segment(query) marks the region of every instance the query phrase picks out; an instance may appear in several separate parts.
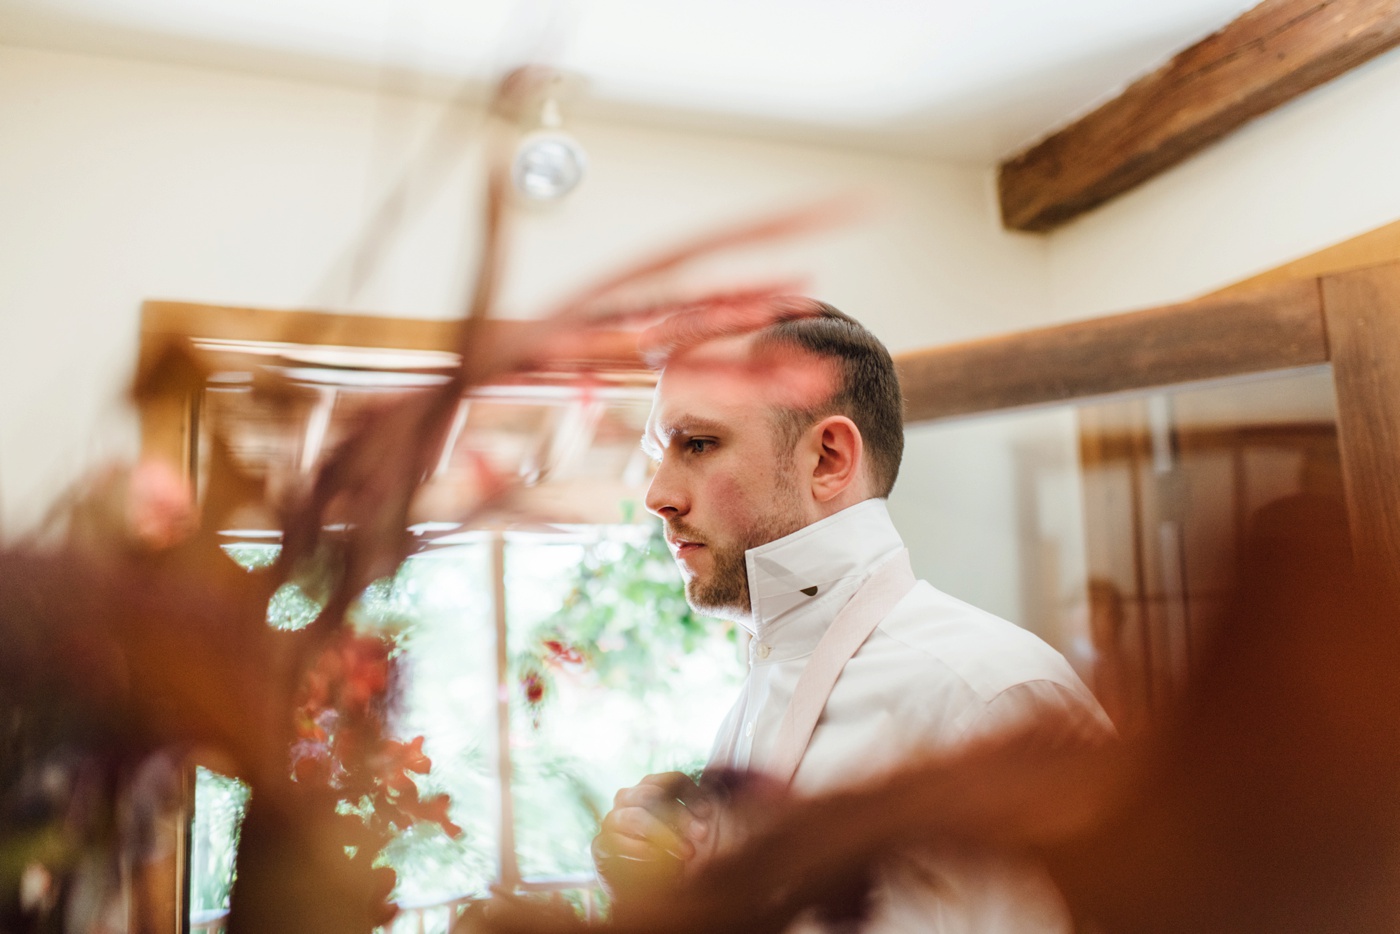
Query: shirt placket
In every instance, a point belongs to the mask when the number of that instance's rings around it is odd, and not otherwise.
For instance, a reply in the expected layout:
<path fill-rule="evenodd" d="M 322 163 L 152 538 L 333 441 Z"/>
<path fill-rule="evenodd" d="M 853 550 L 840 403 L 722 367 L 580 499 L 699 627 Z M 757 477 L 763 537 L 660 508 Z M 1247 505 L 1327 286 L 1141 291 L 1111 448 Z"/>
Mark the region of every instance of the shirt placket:
<path fill-rule="evenodd" d="M 772 674 L 772 666 L 765 663 L 770 651 L 766 643 L 755 641 L 750 650 L 750 670 L 745 689 L 745 705 L 743 718 L 737 726 L 738 733 L 735 745 L 735 768 L 746 769 L 751 767 L 755 736 L 759 726 L 758 721 L 770 689 L 769 680 Z"/>

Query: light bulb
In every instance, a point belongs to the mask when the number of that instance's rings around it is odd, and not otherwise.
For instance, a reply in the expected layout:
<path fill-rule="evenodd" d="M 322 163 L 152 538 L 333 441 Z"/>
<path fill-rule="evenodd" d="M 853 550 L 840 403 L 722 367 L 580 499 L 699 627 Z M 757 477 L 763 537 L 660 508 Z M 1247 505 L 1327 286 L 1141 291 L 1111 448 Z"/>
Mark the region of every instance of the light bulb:
<path fill-rule="evenodd" d="M 563 197 L 575 188 L 581 180 L 588 164 L 586 154 L 572 137 L 558 130 L 544 130 L 527 135 L 518 146 L 512 165 L 512 180 L 515 187 L 526 198 L 537 201 L 552 201 Z"/>

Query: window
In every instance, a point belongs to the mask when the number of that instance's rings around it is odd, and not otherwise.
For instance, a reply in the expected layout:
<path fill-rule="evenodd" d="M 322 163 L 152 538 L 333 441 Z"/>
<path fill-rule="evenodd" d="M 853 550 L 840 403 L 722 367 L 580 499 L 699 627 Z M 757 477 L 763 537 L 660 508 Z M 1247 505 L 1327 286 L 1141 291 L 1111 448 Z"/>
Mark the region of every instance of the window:
<path fill-rule="evenodd" d="M 677 572 L 654 523 L 637 521 L 650 463 L 637 446 L 651 395 L 649 373 L 594 374 L 585 390 L 573 378 L 535 378 L 475 391 L 463 400 L 438 462 L 416 505 L 420 548 L 393 575 L 370 586 L 353 613 L 356 624 L 396 633 L 402 689 L 394 734 L 405 740 L 422 734 L 434 769 L 419 782 L 424 795 L 448 792 L 451 819 L 465 831 L 455 840 L 433 825 L 419 824 L 391 844 L 384 857 L 399 872 L 395 898 L 403 910 L 393 930 L 445 930 L 461 904 L 497 885 L 524 891 L 558 891 L 584 911 L 597 908 L 588 845 L 616 790 L 653 771 L 698 769 L 745 668 L 727 624 L 698 618 L 685 605 Z M 210 457 L 214 436 L 226 442 L 234 468 L 261 480 L 270 498 L 309 475 L 365 408 L 434 380 L 448 360 L 438 351 L 312 346 L 274 340 L 195 339 L 218 367 L 201 394 L 186 401 L 181 431 L 171 431 L 173 406 L 157 411 L 202 489 L 218 482 L 222 462 Z M 238 818 L 247 790 L 214 772 L 199 770 L 192 824 L 189 905 L 192 930 L 220 930 L 231 890 Z M 262 501 L 249 500 L 224 535 L 230 557 L 251 570 L 275 561 L 280 533 Z M 524 479 L 523 490 L 502 509 L 465 527 L 457 522 L 457 500 L 469 497 L 474 468 L 481 460 Z M 278 592 L 268 610 L 269 625 L 297 629 L 314 619 L 319 607 L 290 584 Z M 292 391 L 271 406 L 258 393 L 258 375 L 272 372 Z"/>
<path fill-rule="evenodd" d="M 362 624 L 398 630 L 404 688 L 397 733 L 406 738 L 422 734 L 434 767 L 423 789 L 452 795 L 451 819 L 465 830 L 456 841 L 434 826 L 418 825 L 392 844 L 385 854 L 400 876 L 395 897 L 404 910 L 394 930 L 444 929 L 456 907 L 496 886 L 565 892 L 585 912 L 595 907 L 588 845 L 614 791 L 653 771 L 698 769 L 743 671 L 731 632 L 721 622 L 693 617 L 686 607 L 663 544 L 644 527 L 594 527 L 536 532 L 462 534 L 407 560 L 394 577 L 370 588 L 357 614 Z M 237 812 L 247 792 L 230 780 L 202 769 L 197 782 L 191 888 L 191 923 L 216 928 L 228 904 Z M 245 565 L 264 561 L 276 546 L 242 544 L 228 548 Z M 269 612 L 273 621 L 296 621 L 297 596 L 282 593 Z M 500 651 L 494 597 L 498 574 L 505 596 L 505 651 Z"/>

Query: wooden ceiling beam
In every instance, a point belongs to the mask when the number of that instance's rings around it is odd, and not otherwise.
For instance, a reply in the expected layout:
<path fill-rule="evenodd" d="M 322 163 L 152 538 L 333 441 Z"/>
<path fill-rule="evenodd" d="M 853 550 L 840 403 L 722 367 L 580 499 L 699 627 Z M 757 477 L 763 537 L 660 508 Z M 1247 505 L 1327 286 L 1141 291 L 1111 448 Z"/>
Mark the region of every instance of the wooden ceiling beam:
<path fill-rule="evenodd" d="M 1307 279 L 1266 285 L 1246 293 L 1216 297 L 896 355 L 895 360 L 906 398 L 905 424 L 1049 404 L 1173 384 L 1326 363 L 1329 357 L 1317 279 Z"/>
<path fill-rule="evenodd" d="M 1174 166 L 1254 118 L 1400 44 L 1400 0 L 1265 0 L 1219 31 L 1177 55 L 1163 67 L 1131 84 L 1122 94 L 1000 166 L 998 182 L 1003 223 L 1010 229 L 1039 232 L 1049 231 Z"/>

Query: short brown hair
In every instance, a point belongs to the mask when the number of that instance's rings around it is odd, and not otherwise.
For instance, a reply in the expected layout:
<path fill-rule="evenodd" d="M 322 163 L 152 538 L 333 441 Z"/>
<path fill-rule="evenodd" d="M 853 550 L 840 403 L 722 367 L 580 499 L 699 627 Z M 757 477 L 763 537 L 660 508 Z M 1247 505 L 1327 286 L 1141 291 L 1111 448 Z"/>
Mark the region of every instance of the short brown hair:
<path fill-rule="evenodd" d="M 757 332 L 758 345 L 792 347 L 837 363 L 840 382 L 831 397 L 809 408 L 779 410 L 777 422 L 783 441 L 791 451 L 802 433 L 826 415 L 839 414 L 849 417 L 859 430 L 864 443 L 874 495 L 887 497 L 896 481 L 904 447 L 903 399 L 893 361 L 887 348 L 862 324 L 829 304 L 811 299 L 793 300 L 794 314 L 782 316 Z"/>
<path fill-rule="evenodd" d="M 759 349 L 774 347 L 796 349 L 836 363 L 840 383 L 830 397 L 807 408 L 779 409 L 775 420 L 787 453 L 791 453 L 802 433 L 819 419 L 832 414 L 844 414 L 854 422 L 863 439 L 874 495 L 888 496 L 896 480 L 903 453 L 903 399 L 893 361 L 886 347 L 858 321 L 827 303 L 800 296 L 782 295 L 747 295 L 740 293 L 728 300 L 713 300 L 685 307 L 642 333 L 638 348 L 649 365 L 662 369 L 673 356 L 701 343 L 751 333 Z"/>

